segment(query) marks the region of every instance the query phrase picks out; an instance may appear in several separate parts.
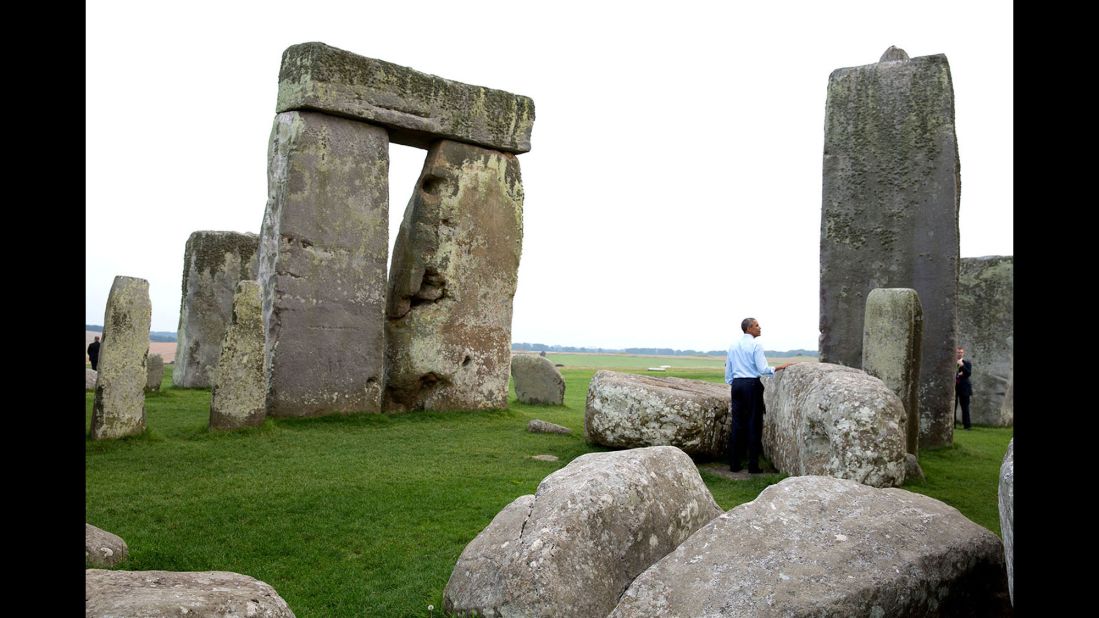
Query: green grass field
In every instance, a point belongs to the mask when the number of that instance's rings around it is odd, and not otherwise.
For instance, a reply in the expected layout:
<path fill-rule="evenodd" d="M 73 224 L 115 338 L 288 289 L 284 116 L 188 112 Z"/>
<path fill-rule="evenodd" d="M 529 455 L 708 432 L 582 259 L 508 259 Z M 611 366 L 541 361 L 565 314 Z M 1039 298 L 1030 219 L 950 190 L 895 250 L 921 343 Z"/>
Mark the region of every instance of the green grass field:
<path fill-rule="evenodd" d="M 442 591 L 461 551 L 505 505 L 521 495 L 533 493 L 541 480 L 583 453 L 606 450 L 583 441 L 584 399 L 593 368 L 562 368 L 567 390 L 565 406 L 529 406 L 514 402 L 504 411 L 335 416 L 312 419 L 269 419 L 258 428 L 220 433 L 207 431 L 209 390 L 171 388 L 170 365 L 166 367 L 162 391 L 146 397 L 148 431 L 140 437 L 86 443 L 86 521 L 124 538 L 131 557 L 118 567 L 127 570 L 223 570 L 247 574 L 273 585 L 298 616 L 429 616 L 427 607 L 442 608 Z M 989 529 L 1000 532 L 996 499 L 999 464 L 1013 429 L 978 428 L 970 432 L 957 432 L 955 447 L 921 453 L 921 463 L 930 480 L 906 488 L 941 499 Z M 737 483 L 703 471 L 702 478 L 724 510 L 752 500 L 767 486 L 784 478 L 775 474 Z M 535 417 L 572 428 L 573 435 L 528 434 L 525 424 Z M 722 382 L 719 368 L 676 369 L 660 374 Z M 543 462 L 530 459 L 537 454 L 556 454 L 558 462 Z M 86 394 L 86 433 L 90 426 L 92 393 Z"/>

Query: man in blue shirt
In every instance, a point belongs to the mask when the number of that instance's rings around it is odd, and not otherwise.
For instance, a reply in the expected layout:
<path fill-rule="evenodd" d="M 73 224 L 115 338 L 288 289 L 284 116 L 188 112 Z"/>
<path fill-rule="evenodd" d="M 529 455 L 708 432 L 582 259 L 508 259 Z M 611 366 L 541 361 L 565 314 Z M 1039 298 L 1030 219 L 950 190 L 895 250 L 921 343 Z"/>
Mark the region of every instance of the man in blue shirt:
<path fill-rule="evenodd" d="M 742 470 L 741 461 L 747 441 L 748 461 L 748 473 L 761 473 L 758 462 L 762 449 L 762 427 L 765 408 L 763 397 L 764 388 L 760 379 L 761 375 L 772 375 L 792 364 L 786 363 L 773 369 L 768 365 L 762 345 L 757 339 L 761 333 L 759 322 L 751 317 L 743 319 L 741 326 L 744 336 L 729 347 L 725 369 L 725 382 L 731 385 L 731 405 L 732 427 L 728 445 L 730 471 L 737 472 Z"/>

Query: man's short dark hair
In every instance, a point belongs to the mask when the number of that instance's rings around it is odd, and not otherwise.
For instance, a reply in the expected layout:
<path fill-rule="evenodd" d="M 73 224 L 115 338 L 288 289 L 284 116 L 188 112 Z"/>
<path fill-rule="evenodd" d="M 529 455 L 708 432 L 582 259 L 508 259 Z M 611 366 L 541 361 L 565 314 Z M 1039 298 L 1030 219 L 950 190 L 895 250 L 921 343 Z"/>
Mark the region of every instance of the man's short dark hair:
<path fill-rule="evenodd" d="M 749 317 L 744 319 L 741 323 L 742 332 L 747 333 L 748 328 L 750 327 L 755 320 L 755 318 Z"/>

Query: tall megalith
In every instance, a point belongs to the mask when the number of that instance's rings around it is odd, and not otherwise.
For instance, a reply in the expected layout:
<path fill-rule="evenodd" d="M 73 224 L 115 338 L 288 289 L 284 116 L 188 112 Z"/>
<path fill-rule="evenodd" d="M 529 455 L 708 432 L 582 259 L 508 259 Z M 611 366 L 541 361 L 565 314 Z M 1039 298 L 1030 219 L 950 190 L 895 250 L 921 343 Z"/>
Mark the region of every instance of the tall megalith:
<path fill-rule="evenodd" d="M 388 137 L 385 129 L 362 122 L 319 113 L 292 111 L 276 115 L 269 144 L 268 199 L 260 239 L 258 276 L 261 285 L 264 328 L 267 414 L 278 417 L 379 411 L 382 388 L 385 285 L 388 244 Z"/>
<path fill-rule="evenodd" d="M 890 47 L 879 63 L 835 70 L 829 78 L 825 117 L 820 264 L 820 361 L 856 367 L 861 365 L 866 296 L 875 288 L 913 288 L 921 300 L 924 318 L 919 386 L 919 446 L 936 446 L 952 443 L 959 256 L 958 216 L 960 193 L 960 173 L 950 69 L 945 54 L 910 58 L 900 49 Z"/>
<path fill-rule="evenodd" d="M 392 409 L 483 409 L 506 408 L 511 357 L 511 319 L 521 251 L 523 192 L 518 161 L 515 155 L 443 139 L 431 147 L 395 242 L 386 310 L 386 406 Z"/>
<path fill-rule="evenodd" d="M 113 439 L 142 433 L 145 429 L 144 389 L 147 381 L 147 361 L 151 313 L 148 280 L 116 275 L 109 294 L 104 319 L 103 338 L 101 344 L 91 423 L 91 439 Z"/>
<path fill-rule="evenodd" d="M 972 376 L 971 419 L 973 423 L 984 425 L 1009 426 L 1013 424 L 1013 415 L 1010 406 L 1004 408 L 1011 368 L 1013 336 L 1013 258 L 1009 256 L 986 256 L 961 259 L 958 297 L 958 345 L 966 349 L 966 358 L 973 362 Z"/>
<path fill-rule="evenodd" d="M 191 234 L 185 245 L 180 314 L 177 336 L 177 353 L 174 363 L 172 380 L 174 386 L 206 388 L 211 386 L 220 355 L 223 337 L 232 314 L 233 298 L 238 281 L 256 278 L 257 254 L 259 238 L 256 234 L 219 231 L 196 231 Z"/>
<path fill-rule="evenodd" d="M 918 382 L 920 363 L 920 343 L 923 326 L 922 310 L 917 292 L 909 288 L 878 288 L 870 291 L 866 301 L 863 340 L 862 369 L 867 373 L 878 378 L 901 399 L 906 415 L 906 451 L 914 455 L 918 453 L 918 433 L 919 421 Z"/>

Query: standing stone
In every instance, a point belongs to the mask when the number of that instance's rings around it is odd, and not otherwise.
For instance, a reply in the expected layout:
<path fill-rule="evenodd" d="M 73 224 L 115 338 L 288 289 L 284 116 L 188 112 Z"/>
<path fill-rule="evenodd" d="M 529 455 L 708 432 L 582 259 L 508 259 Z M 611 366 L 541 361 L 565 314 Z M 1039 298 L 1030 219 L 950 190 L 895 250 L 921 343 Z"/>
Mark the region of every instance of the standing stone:
<path fill-rule="evenodd" d="M 970 380 L 973 388 L 971 400 L 971 422 L 981 425 L 1008 426 L 1013 425 L 1013 415 L 1009 412 L 1005 417 L 1003 405 L 1009 383 L 1013 338 L 1013 258 L 1009 256 L 988 256 L 962 259 L 959 273 L 958 310 L 958 345 L 966 349 L 966 358 L 972 360 L 973 368 Z M 961 422 L 960 406 L 956 417 Z"/>
<path fill-rule="evenodd" d="M 388 246 L 388 137 L 384 129 L 360 122 L 317 113 L 289 112 L 276 115 L 269 145 L 269 197 L 263 223 L 259 253 L 259 276 L 263 297 L 267 414 L 275 417 L 310 416 L 358 411 L 379 412 L 382 389 L 385 283 Z"/>
<path fill-rule="evenodd" d="M 294 618 L 294 613 L 271 585 L 246 575 L 222 571 L 200 571 L 184 572 L 162 571 L 130 571 L 87 569 L 85 575 L 86 617 L 156 617 L 183 616 L 231 618 Z"/>
<path fill-rule="evenodd" d="M 958 220 L 960 177 L 951 75 L 946 57 L 942 54 L 905 59 L 897 48 L 882 63 L 834 70 L 829 79 L 825 120 L 820 280 L 820 362 L 859 367 L 862 359 L 862 334 L 866 296 L 873 288 L 913 288 L 918 293 L 924 314 L 919 391 L 920 447 L 945 445 L 952 443 L 959 246 Z"/>
<path fill-rule="evenodd" d="M 916 291 L 908 288 L 876 288 L 869 293 L 866 300 L 863 345 L 862 369 L 869 374 L 882 380 L 900 399 L 906 411 L 906 451 L 914 455 L 918 453 L 919 402 L 918 397 L 918 381 L 920 365 L 920 344 L 923 325 L 920 301 Z"/>
<path fill-rule="evenodd" d="M 163 377 L 164 366 L 163 357 L 159 354 L 150 354 L 147 360 L 147 381 L 144 389 L 144 393 L 159 392 Z"/>
<path fill-rule="evenodd" d="M 1000 413 L 1001 418 L 1012 419 L 1013 423 L 1013 354 L 1009 364 L 1008 382 Z"/>
<path fill-rule="evenodd" d="M 443 139 L 432 146 L 396 239 L 387 300 L 386 345 L 386 406 L 397 410 L 420 409 L 438 410 L 506 408 L 511 357 L 511 317 L 521 251 L 523 190 L 516 156 Z"/>
<path fill-rule="evenodd" d="M 264 350 L 263 318 L 259 284 L 254 281 L 240 281 L 234 299 L 232 320 L 226 331 L 212 392 L 209 426 L 218 430 L 261 425 L 265 417 L 266 384 L 263 370 Z"/>
<path fill-rule="evenodd" d="M 763 445 L 766 456 L 782 472 L 792 475 L 824 475 L 851 480 L 877 487 L 901 486 L 905 479 L 907 454 L 905 433 L 906 413 L 900 399 L 879 379 L 857 369 L 829 363 L 799 363 L 763 380 L 766 412 L 763 430 Z"/>
<path fill-rule="evenodd" d="M 511 372 L 518 401 L 527 404 L 539 404 L 562 405 L 565 389 L 565 383 L 560 373 L 548 359 L 528 354 L 520 354 L 512 357 L 511 364 Z"/>
<path fill-rule="evenodd" d="M 147 361 L 151 315 L 148 281 L 142 279 L 116 275 L 109 295 L 105 313 L 91 426 L 92 439 L 110 439 L 139 434 L 145 430 L 144 388 L 147 381 Z"/>
<path fill-rule="evenodd" d="M 313 110 L 363 120 L 387 128 L 394 143 L 425 148 L 439 138 L 461 141 L 504 152 L 521 153 L 530 151 L 530 138 L 535 115 L 531 98 L 498 90 L 456 82 L 387 62 L 360 56 L 316 41 L 290 46 L 283 54 L 279 77 L 277 112 L 296 110 Z"/>
<path fill-rule="evenodd" d="M 1001 467 L 998 492 L 998 501 L 1001 530 L 1003 540 L 1004 554 L 1007 572 L 1009 593 L 1013 604 L 1013 438 L 1010 442 Z"/>
<path fill-rule="evenodd" d="M 185 249 L 180 317 L 177 335 L 177 352 L 173 369 L 173 385 L 179 387 L 209 388 L 213 382 L 212 374 L 217 366 L 225 330 L 230 320 L 234 292 L 239 281 L 256 277 L 259 238 L 256 234 L 219 231 L 195 231 L 188 238 Z"/>

